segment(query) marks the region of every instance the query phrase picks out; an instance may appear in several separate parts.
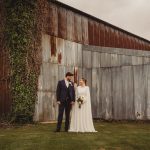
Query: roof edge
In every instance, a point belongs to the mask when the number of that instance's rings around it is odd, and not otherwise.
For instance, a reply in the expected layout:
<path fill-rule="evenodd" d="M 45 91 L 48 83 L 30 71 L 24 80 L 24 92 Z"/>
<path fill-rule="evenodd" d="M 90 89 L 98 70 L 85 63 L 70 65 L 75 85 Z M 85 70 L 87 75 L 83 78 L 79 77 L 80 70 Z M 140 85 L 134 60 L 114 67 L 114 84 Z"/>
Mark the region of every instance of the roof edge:
<path fill-rule="evenodd" d="M 127 34 L 131 36 L 133 36 L 137 38 L 146 42 L 150 43 L 150 41 L 149 40 L 135 34 L 125 30 L 114 25 L 112 25 L 112 24 L 102 20 L 96 17 L 82 11 L 78 9 L 68 5 L 56 0 L 48 0 L 48 1 L 56 4 L 60 6 L 68 9 L 73 11 L 77 13 L 85 16 L 89 18 L 93 19 L 98 22 L 103 23 L 103 24 L 118 30 Z"/>

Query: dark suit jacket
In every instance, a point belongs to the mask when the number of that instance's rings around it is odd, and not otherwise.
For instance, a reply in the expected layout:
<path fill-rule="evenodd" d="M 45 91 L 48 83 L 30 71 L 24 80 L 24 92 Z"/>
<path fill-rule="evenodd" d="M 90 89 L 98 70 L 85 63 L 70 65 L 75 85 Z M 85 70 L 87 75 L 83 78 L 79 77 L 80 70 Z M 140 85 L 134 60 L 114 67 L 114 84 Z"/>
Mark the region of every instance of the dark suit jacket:
<path fill-rule="evenodd" d="M 67 96 L 67 87 L 65 81 L 66 80 L 60 80 L 62 81 L 58 81 L 56 93 L 57 101 L 58 101 L 62 102 L 66 100 Z M 70 83 L 69 86 L 69 91 L 70 97 L 69 101 L 75 101 L 75 94 L 74 85 L 72 81 L 70 86 Z"/>

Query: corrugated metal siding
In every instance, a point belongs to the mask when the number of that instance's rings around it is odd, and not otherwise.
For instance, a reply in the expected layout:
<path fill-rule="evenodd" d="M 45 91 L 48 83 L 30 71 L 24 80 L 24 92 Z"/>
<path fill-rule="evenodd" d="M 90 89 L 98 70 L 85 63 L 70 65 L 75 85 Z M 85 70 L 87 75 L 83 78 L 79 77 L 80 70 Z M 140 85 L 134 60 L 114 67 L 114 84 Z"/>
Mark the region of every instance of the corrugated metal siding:
<path fill-rule="evenodd" d="M 43 17 L 47 18 L 45 23 L 43 21 L 45 27 L 45 32 L 58 37 L 80 43 L 85 44 L 100 46 L 111 47 L 121 48 L 134 49 L 146 50 L 150 50 L 150 42 L 143 39 L 139 37 L 133 35 L 116 27 L 113 28 L 113 26 L 106 23 L 103 23 L 101 20 L 95 19 L 89 16 L 84 14 L 79 14 L 81 13 L 76 10 L 74 10 L 70 8 L 66 8 L 63 4 L 59 5 L 57 5 L 58 2 L 53 3 L 49 1 L 49 5 L 47 6 L 49 11 L 48 12 L 50 13 L 45 13 Z"/>
<path fill-rule="evenodd" d="M 75 67 L 77 74 L 77 79 L 82 77 L 86 78 L 91 91 L 92 113 L 94 118 L 112 119 L 119 120 L 125 119 L 129 120 L 142 119 L 150 120 L 150 96 L 149 92 L 150 88 L 150 55 L 148 51 L 143 51 L 123 49 L 109 48 L 105 47 L 87 46 L 86 47 L 81 44 L 76 43 L 71 41 L 43 34 L 42 41 L 42 61 L 41 70 L 39 78 L 38 95 L 38 101 L 36 105 L 35 120 L 38 121 L 51 121 L 57 119 L 57 111 L 58 109 L 56 103 L 56 86 L 58 81 L 64 78 L 66 72 L 69 71 L 73 72 Z M 58 55 L 61 54 L 61 61 L 58 60 Z M 55 44 L 51 41 L 55 38 L 56 41 Z M 55 51 L 55 55 L 52 55 L 53 48 Z"/>

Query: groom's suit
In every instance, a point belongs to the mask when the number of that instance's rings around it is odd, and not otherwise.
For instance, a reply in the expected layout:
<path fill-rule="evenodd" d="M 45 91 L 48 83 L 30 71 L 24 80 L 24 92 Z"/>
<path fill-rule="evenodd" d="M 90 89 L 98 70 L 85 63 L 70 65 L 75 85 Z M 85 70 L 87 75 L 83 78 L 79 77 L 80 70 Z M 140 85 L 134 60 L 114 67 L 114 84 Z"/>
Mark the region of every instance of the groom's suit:
<path fill-rule="evenodd" d="M 60 130 L 61 128 L 62 121 L 63 117 L 64 109 L 65 111 L 65 131 L 68 131 L 69 125 L 70 112 L 71 108 L 71 102 L 74 102 L 75 100 L 75 92 L 73 82 L 68 82 L 68 84 L 67 86 L 65 80 L 62 80 L 58 82 L 57 87 L 56 95 L 57 97 L 57 101 L 59 101 L 60 102 L 59 109 L 58 117 L 57 130 Z"/>

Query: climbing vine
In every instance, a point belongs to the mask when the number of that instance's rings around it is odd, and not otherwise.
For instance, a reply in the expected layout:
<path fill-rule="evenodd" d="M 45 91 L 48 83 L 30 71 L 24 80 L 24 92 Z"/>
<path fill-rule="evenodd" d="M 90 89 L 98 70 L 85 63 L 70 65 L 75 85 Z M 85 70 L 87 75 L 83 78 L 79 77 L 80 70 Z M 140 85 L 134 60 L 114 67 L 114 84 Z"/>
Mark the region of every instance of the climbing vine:
<path fill-rule="evenodd" d="M 10 84 L 12 101 L 12 105 L 11 120 L 15 122 L 25 123 L 30 122 L 32 122 L 34 113 L 35 103 L 35 102 L 37 98 L 37 82 L 38 72 L 35 66 L 36 62 L 35 58 L 36 52 L 35 46 L 36 32 L 36 14 L 37 0 L 7 0 L 5 1 L 6 11 L 6 42 L 7 48 L 9 51 L 9 56 L 11 69 L 10 78 Z"/>

